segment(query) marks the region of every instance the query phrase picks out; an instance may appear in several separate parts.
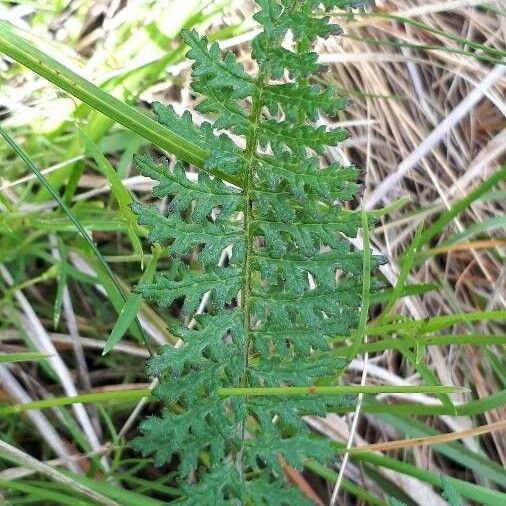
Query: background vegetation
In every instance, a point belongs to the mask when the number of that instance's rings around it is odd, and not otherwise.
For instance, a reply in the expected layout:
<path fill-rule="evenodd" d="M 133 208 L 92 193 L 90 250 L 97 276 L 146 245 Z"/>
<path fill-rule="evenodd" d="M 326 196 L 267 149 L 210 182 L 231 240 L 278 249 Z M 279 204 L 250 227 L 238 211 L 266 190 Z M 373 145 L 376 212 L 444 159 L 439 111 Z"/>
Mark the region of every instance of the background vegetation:
<path fill-rule="evenodd" d="M 336 161 L 352 160 L 363 168 L 364 204 L 377 213 L 378 222 L 371 232 L 372 247 L 389 261 L 380 269 L 387 289 L 372 305 L 367 338 L 344 378 L 347 383 L 414 385 L 421 383 L 467 387 L 468 392 L 431 397 L 424 394 L 366 396 L 359 411 L 306 419 L 317 435 L 335 441 L 337 458 L 324 469 L 309 460 L 303 474 L 287 467 L 286 475 L 317 504 L 328 504 L 346 444 L 367 449 L 352 450 L 344 472 L 338 504 L 385 504 L 391 495 L 410 505 L 445 504 L 439 489 L 457 493 L 465 503 L 502 504 L 506 486 L 505 403 L 506 399 L 505 324 L 506 169 L 501 167 L 506 149 L 504 85 L 506 24 L 500 1 L 378 2 L 364 15 L 340 20 L 345 36 L 320 44 L 321 60 L 331 67 L 324 77 L 353 99 L 339 123 L 350 131 L 349 141 L 329 154 Z M 162 153 L 165 148 L 136 124 L 129 129 L 66 93 L 22 65 L 0 55 L 0 113 L 2 128 L 21 146 L 97 245 L 99 258 L 54 197 L 7 142 L 0 143 L 0 488 L 4 504 L 160 504 L 180 496 L 170 465 L 159 469 L 133 451 L 128 443 L 137 434 L 137 418 L 157 409 L 149 400 L 143 360 L 148 356 L 142 334 L 155 346 L 172 341 L 165 322 L 175 316 L 130 296 L 126 305 L 121 295 L 164 260 L 156 249 L 150 253 L 127 205 L 133 199 L 148 199 L 153 182 L 136 174 L 132 161 L 133 152 Z M 116 98 L 147 114 L 152 100 L 173 104 L 176 110 L 193 109 L 194 99 L 187 86 L 189 68 L 179 36 L 181 28 L 194 26 L 233 51 L 248 66 L 246 45 L 255 34 L 252 3 L 244 1 L 43 1 L 0 2 L 0 17 L 18 28 L 31 45 L 78 72 Z M 101 356 L 107 340 L 119 342 L 108 355 Z M 109 268 L 118 276 L 119 288 L 111 280 Z M 0 46 L 7 39 L 0 26 Z M 133 317 L 140 306 L 138 325 Z"/>

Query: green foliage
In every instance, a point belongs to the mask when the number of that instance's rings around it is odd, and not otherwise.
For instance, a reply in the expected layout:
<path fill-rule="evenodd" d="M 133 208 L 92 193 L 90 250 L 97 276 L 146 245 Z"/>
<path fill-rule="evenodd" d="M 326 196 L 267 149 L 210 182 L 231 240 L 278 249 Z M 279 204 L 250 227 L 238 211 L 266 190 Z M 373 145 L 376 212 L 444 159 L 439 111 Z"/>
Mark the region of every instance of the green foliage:
<path fill-rule="evenodd" d="M 165 160 L 156 162 L 143 155 L 136 160 L 142 174 L 158 181 L 153 195 L 168 202 L 166 214 L 157 206 L 131 205 L 141 224 L 149 230 L 149 240 L 168 246 L 174 260 L 168 270 L 137 286 L 137 292 L 163 306 L 181 305 L 186 321 L 169 326 L 172 333 L 181 340 L 181 346 L 163 348 L 149 362 L 148 373 L 161 379 L 153 394 L 165 404 L 161 415 L 149 417 L 141 423 L 141 435 L 133 444 L 145 455 L 153 455 L 158 466 L 177 458 L 185 504 L 302 504 L 306 501 L 297 490 L 286 486 L 279 457 L 299 470 L 307 457 L 323 463 L 334 454 L 327 441 L 311 438 L 301 414 L 325 414 L 328 398 L 305 398 L 219 397 L 219 387 L 305 386 L 319 383 L 334 384 L 346 363 L 330 354 L 333 337 L 350 335 L 358 325 L 362 300 L 363 253 L 352 249 L 347 238 L 355 237 L 361 225 L 361 213 L 345 210 L 342 203 L 356 196 L 358 169 L 334 163 L 323 167 L 319 155 L 346 138 L 345 131 L 316 124 L 321 113 L 334 117 L 348 102 L 335 94 L 335 89 L 311 83 L 311 76 L 320 71 L 316 53 L 309 49 L 316 38 L 337 34 L 341 30 L 330 23 L 326 11 L 360 6 L 354 1 L 308 0 L 257 0 L 261 10 L 254 16 L 264 29 L 252 42 L 252 55 L 259 67 L 255 76 L 249 75 L 232 52 L 223 56 L 218 45 L 192 31 L 183 34 L 193 65 L 193 89 L 202 99 L 196 109 L 214 119 L 197 127 L 187 111 L 180 118 L 171 107 L 155 104 L 154 109 L 159 122 L 210 153 L 196 181 L 190 181 L 182 162 L 171 169 Z M 228 134 L 243 137 L 246 147 L 242 150 Z M 289 32 L 298 40 L 295 50 L 289 49 Z M 185 478 L 195 470 L 195 484 L 189 485 Z M 207 297 L 204 314 L 198 315 L 203 298 Z"/>
<path fill-rule="evenodd" d="M 442 498 L 451 506 L 463 506 L 464 504 L 462 498 L 450 481 L 445 475 L 441 475 Z M 407 506 L 403 502 L 395 498 L 391 497 L 389 499 L 389 506 Z"/>
<path fill-rule="evenodd" d="M 463 506 L 463 502 L 461 497 L 458 493 L 455 488 L 450 481 L 446 476 L 442 475 L 441 479 L 443 490 L 442 497 L 448 502 L 450 506 Z"/>
<path fill-rule="evenodd" d="M 404 503 L 400 501 L 395 498 L 389 498 L 389 506 L 406 506 L 405 503 Z"/>

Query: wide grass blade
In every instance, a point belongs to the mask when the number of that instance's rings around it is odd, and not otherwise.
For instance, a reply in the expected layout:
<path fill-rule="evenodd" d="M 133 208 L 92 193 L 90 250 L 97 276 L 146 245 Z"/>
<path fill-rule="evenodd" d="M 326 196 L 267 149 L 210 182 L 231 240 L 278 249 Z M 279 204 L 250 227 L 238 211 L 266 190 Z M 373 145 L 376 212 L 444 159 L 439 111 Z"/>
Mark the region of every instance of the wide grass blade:
<path fill-rule="evenodd" d="M 159 124 L 136 109 L 128 105 L 109 94 L 41 51 L 20 35 L 20 31 L 8 22 L 0 20 L 0 50 L 9 56 L 50 81 L 57 86 L 99 111 L 160 147 L 172 153 L 181 159 L 201 167 L 208 154 L 204 150 Z"/>
<path fill-rule="evenodd" d="M 0 364 L 11 363 L 23 362 L 28 361 L 37 361 L 44 360 L 50 356 L 50 355 L 44 353 L 32 352 L 24 352 L 20 353 L 0 354 Z"/>

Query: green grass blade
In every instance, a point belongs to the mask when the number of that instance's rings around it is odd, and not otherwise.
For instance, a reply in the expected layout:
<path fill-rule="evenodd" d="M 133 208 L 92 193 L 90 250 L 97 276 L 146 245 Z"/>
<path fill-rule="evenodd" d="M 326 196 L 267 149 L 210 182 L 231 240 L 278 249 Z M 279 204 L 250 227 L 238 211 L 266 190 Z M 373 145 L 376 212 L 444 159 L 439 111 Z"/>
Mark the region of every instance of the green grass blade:
<path fill-rule="evenodd" d="M 22 352 L 18 353 L 0 354 L 0 364 L 13 363 L 29 361 L 38 361 L 47 359 L 50 355 L 44 353 L 32 352 Z"/>
<path fill-rule="evenodd" d="M 370 301 L 371 273 L 371 254 L 368 217 L 367 213 L 363 210 L 361 213 L 361 218 L 363 242 L 363 261 L 362 284 L 362 306 L 360 312 L 359 324 L 357 329 L 352 338 L 352 344 L 347 354 L 348 363 L 355 357 L 360 346 L 366 334 L 366 330 L 368 318 Z"/>
<path fill-rule="evenodd" d="M 502 181 L 506 180 L 506 166 L 504 166 L 483 182 L 474 190 L 453 205 L 450 210 L 444 213 L 425 231 L 420 235 L 416 243 L 416 248 L 419 249 L 428 242 L 442 232 L 443 229 L 457 216 L 470 206 L 475 201 L 481 197 L 490 190 L 497 184 Z"/>
<path fill-rule="evenodd" d="M 506 57 L 506 51 L 489 45 L 484 44 L 465 38 L 461 37 L 456 34 L 449 31 L 440 30 L 433 26 L 412 19 L 407 17 L 378 12 L 373 12 L 375 13 L 366 14 L 366 17 L 373 17 L 387 19 L 394 21 L 400 22 L 404 24 L 408 24 L 426 32 L 433 33 L 444 37 L 463 45 L 498 58 L 502 58 Z M 475 53 L 467 52 L 468 56 L 475 57 Z"/>
<path fill-rule="evenodd" d="M 57 264 L 57 287 L 53 309 L 53 327 L 57 330 L 59 323 L 62 309 L 64 292 L 65 288 L 67 285 L 67 252 L 63 242 L 57 239 L 57 247 L 59 251 L 60 258 Z"/>
<path fill-rule="evenodd" d="M 78 475 L 66 470 L 61 470 L 62 473 L 70 477 L 75 481 L 86 487 L 111 499 L 116 501 L 123 506 L 162 506 L 167 503 L 160 500 L 154 499 L 148 496 L 137 493 L 136 492 L 114 486 L 106 481 L 101 481 L 93 479 L 87 476 Z"/>
<path fill-rule="evenodd" d="M 452 410 L 443 405 L 420 405 L 412 403 L 388 404 L 375 401 L 364 401 L 362 412 L 367 413 L 386 413 L 403 415 L 422 416 L 452 415 L 461 416 L 476 416 L 503 406 L 506 402 L 506 389 L 496 394 L 460 405 L 456 405 Z M 42 409 L 69 405 L 76 403 L 129 402 L 135 402 L 145 397 L 151 397 L 151 390 L 143 388 L 121 391 L 84 394 L 73 397 L 58 397 L 30 402 L 25 404 L 17 404 L 0 408 L 0 418 L 11 414 L 24 412 L 31 409 Z M 340 405 L 329 410 L 336 413 L 347 413 L 355 410 L 354 406 Z"/>
<path fill-rule="evenodd" d="M 138 236 L 137 231 L 140 227 L 138 226 L 136 217 L 129 206 L 133 201 L 132 195 L 124 186 L 122 181 L 118 174 L 99 148 L 86 133 L 84 130 L 78 127 L 80 135 L 87 151 L 94 159 L 99 169 L 109 182 L 112 192 L 118 203 L 120 212 L 128 227 L 128 235 L 135 253 L 141 256 L 141 266 L 143 262 L 143 252 L 142 245 Z"/>
<path fill-rule="evenodd" d="M 400 414 L 414 416 L 434 416 L 443 415 L 466 416 L 475 416 L 480 415 L 488 411 L 501 408 L 506 404 L 506 389 L 482 399 L 472 401 L 459 405 L 455 405 L 453 409 L 449 409 L 445 406 L 433 405 L 435 406 L 422 405 L 411 403 L 387 404 L 381 403 L 374 401 L 366 401 L 363 405 L 362 411 L 366 413 L 379 413 Z M 338 413 L 346 413 L 351 410 L 347 407 L 338 406 L 331 411 Z"/>
<path fill-rule="evenodd" d="M 142 300 L 142 295 L 132 292 L 128 297 L 111 332 L 111 333 L 106 342 L 102 355 L 107 354 L 122 338 L 137 316 Z M 160 250 L 158 246 L 154 251 L 150 261 L 140 280 L 147 283 L 151 282 L 157 267 Z"/>
<path fill-rule="evenodd" d="M 438 289 L 438 285 L 434 283 L 416 283 L 414 284 L 404 285 L 397 295 L 397 299 L 413 296 L 422 295 Z M 370 303 L 373 304 L 386 303 L 393 298 L 393 288 L 388 288 L 372 293 L 370 299 Z"/>
<path fill-rule="evenodd" d="M 410 361 L 425 382 L 431 385 L 437 386 L 439 383 L 437 376 L 432 371 L 421 359 L 418 354 L 419 346 L 416 347 L 416 352 L 414 353 L 406 346 L 401 345 L 399 349 L 405 358 Z M 442 403 L 450 409 L 453 410 L 453 414 L 456 414 L 455 408 L 447 392 L 441 392 L 438 396 Z"/>
<path fill-rule="evenodd" d="M 34 174 L 40 182 L 48 191 L 71 221 L 93 253 L 98 262 L 105 271 L 120 295 L 125 302 L 126 297 L 115 275 L 103 257 L 95 244 L 86 232 L 79 220 L 73 212 L 62 199 L 58 193 L 54 190 L 26 153 L 3 128 L 0 127 L 0 134 Z M 143 330 L 137 318 L 135 324 L 137 330 L 143 338 L 143 339 L 149 351 L 149 344 L 146 339 Z"/>
<path fill-rule="evenodd" d="M 438 245 L 441 247 L 448 246 L 471 238 L 474 236 L 482 234 L 491 230 L 497 229 L 501 231 L 506 230 L 506 215 L 502 215 L 491 218 L 486 218 L 479 222 L 472 225 L 468 226 L 461 232 L 456 233 L 448 237 L 448 240 Z M 506 202 L 506 194 L 504 198 Z"/>
<path fill-rule="evenodd" d="M 204 150 L 159 124 L 136 109 L 126 104 L 104 91 L 36 48 L 36 47 L 20 35 L 20 30 L 5 21 L 0 21 L 0 51 L 22 64 L 80 100 L 162 148 L 172 153 L 181 159 L 200 167 L 208 155 Z"/>
<path fill-rule="evenodd" d="M 480 311 L 467 313 L 447 315 L 430 318 L 430 320 L 409 320 L 381 325 L 371 325 L 367 327 L 367 335 L 379 336 L 394 332 L 400 334 L 416 335 L 421 335 L 435 332 L 454 325 L 478 321 L 502 321 L 506 320 L 506 310 L 498 310 L 494 311 Z"/>
<path fill-rule="evenodd" d="M 0 459 L 25 467 L 47 477 L 53 481 L 58 482 L 64 490 L 71 490 L 78 494 L 91 498 L 95 504 L 107 506 L 120 506 L 117 502 L 112 500 L 82 484 L 78 483 L 64 474 L 58 469 L 38 460 L 21 450 L 0 439 Z"/>
<path fill-rule="evenodd" d="M 440 476 L 434 473 L 427 471 L 416 466 L 396 459 L 372 453 L 367 454 L 363 453 L 358 453 L 351 456 L 353 459 L 396 471 L 403 474 L 416 478 L 424 482 L 429 483 L 439 488 L 443 488 L 443 484 Z M 506 494 L 478 485 L 454 478 L 447 478 L 458 493 L 467 498 L 486 505 L 495 506 L 506 503 Z M 333 444 L 337 449 L 341 449 L 345 445 Z"/>
<path fill-rule="evenodd" d="M 368 504 L 375 506 L 389 506 L 385 502 L 368 492 L 362 487 L 356 485 L 348 480 L 344 479 L 341 485 L 342 489 L 360 499 Z M 338 474 L 314 460 L 308 460 L 304 463 L 304 467 L 308 469 L 322 478 L 330 482 L 335 482 Z"/>
<path fill-rule="evenodd" d="M 437 444 L 432 446 L 433 450 L 458 463 L 486 479 L 488 479 L 503 487 L 506 487 L 506 474 L 501 466 L 484 456 L 474 452 L 467 448 L 460 442 L 455 441 L 442 444 Z M 387 414 L 379 414 L 378 418 L 396 429 L 407 437 L 411 438 L 431 436 L 441 434 L 440 432 L 430 427 L 425 423 L 414 419 L 412 417 L 394 416 Z"/>
<path fill-rule="evenodd" d="M 506 345 L 506 335 L 458 334 L 450 334 L 448 335 L 438 335 L 409 338 L 405 338 L 401 341 L 395 338 L 387 338 L 361 345 L 359 349 L 360 353 L 366 352 L 371 353 L 381 352 L 392 349 L 399 349 L 406 346 L 414 349 L 417 345 L 422 346 L 440 346 L 468 344 L 478 346 L 483 346 L 496 344 L 499 345 Z M 339 356 L 346 351 L 344 346 L 335 348 L 336 355 Z"/>
<path fill-rule="evenodd" d="M 395 287 L 394 287 L 390 298 L 378 322 L 385 321 L 389 317 L 396 302 L 400 298 L 409 274 L 413 266 L 418 245 L 418 241 L 423 229 L 423 222 L 419 224 L 419 225 L 414 238 L 410 245 L 404 254 L 401 262 L 399 275 Z"/>
<path fill-rule="evenodd" d="M 381 208 L 375 209 L 369 211 L 369 215 L 376 217 L 387 216 L 400 209 L 409 203 L 410 198 L 406 196 L 401 198 Z"/>
<path fill-rule="evenodd" d="M 63 493 L 50 490 L 46 487 L 42 486 L 36 486 L 22 481 L 8 480 L 0 480 L 0 490 L 3 490 L 11 492 L 16 491 L 26 494 L 22 499 L 32 498 L 29 503 L 36 504 L 45 504 L 73 506 L 93 506 L 93 503 L 86 500 L 80 497 L 72 496 Z M 11 505 L 17 504 L 14 498 L 10 497 L 9 500 Z M 8 504 L 1 501 L 0 504 Z M 21 505 L 26 501 L 22 501 Z"/>
<path fill-rule="evenodd" d="M 478 53 L 472 53 L 464 49 L 452 48 L 448 46 L 435 44 L 419 44 L 407 42 L 403 42 L 398 39 L 391 40 L 384 38 L 378 39 L 371 37 L 362 37 L 353 35 L 348 33 L 348 34 L 343 35 L 343 37 L 356 41 L 365 43 L 372 46 L 399 48 L 409 48 L 420 51 L 427 50 L 437 50 L 453 54 L 457 54 L 461 55 L 492 64 L 499 65 L 504 64 L 504 60 L 501 58 Z"/>
<path fill-rule="evenodd" d="M 289 396 L 322 395 L 372 394 L 397 393 L 425 393 L 429 394 L 452 393 L 466 391 L 467 389 L 459 387 L 445 386 L 418 385 L 414 386 L 376 385 L 341 385 L 339 386 L 315 386 L 293 387 L 238 387 L 222 388 L 218 389 L 218 395 L 222 397 L 235 396 Z"/>
<path fill-rule="evenodd" d="M 29 403 L 12 405 L 0 408 L 0 417 L 5 417 L 12 414 L 24 412 L 31 409 L 42 409 L 53 408 L 59 406 L 67 406 L 76 403 L 114 402 L 125 401 L 137 401 L 144 397 L 149 397 L 152 392 L 148 389 L 134 389 L 128 390 L 84 394 L 71 397 L 57 397 L 34 401 Z"/>

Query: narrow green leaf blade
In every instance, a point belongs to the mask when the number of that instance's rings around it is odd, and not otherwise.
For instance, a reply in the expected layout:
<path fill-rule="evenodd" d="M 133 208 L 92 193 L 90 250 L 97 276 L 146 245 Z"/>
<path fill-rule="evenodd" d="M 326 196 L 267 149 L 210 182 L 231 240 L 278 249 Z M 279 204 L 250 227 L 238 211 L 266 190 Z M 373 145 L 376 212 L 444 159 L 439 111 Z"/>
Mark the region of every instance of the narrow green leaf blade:
<path fill-rule="evenodd" d="M 121 339 L 132 324 L 136 317 L 142 302 L 142 296 L 137 293 L 131 293 L 127 299 L 124 305 L 105 345 L 102 355 L 106 355 Z M 153 255 L 141 279 L 141 282 L 149 283 L 152 279 L 157 265 L 160 252 L 160 248 L 155 247 L 154 250 Z"/>
<path fill-rule="evenodd" d="M 139 111 L 114 97 L 52 58 L 38 49 L 21 35 L 19 30 L 6 21 L 0 21 L 0 51 L 1 51 L 87 104 L 162 148 L 174 154 L 183 160 L 201 167 L 208 154 L 204 150 L 166 128 Z"/>
<path fill-rule="evenodd" d="M 35 165 L 27 154 L 4 129 L 0 127 L 0 134 L 27 166 L 32 171 L 43 186 L 48 190 L 51 195 L 58 203 L 60 207 L 69 218 L 92 252 L 96 259 L 97 263 L 101 268 L 109 279 L 112 285 L 120 298 L 126 300 L 124 292 L 115 275 L 105 260 L 95 244 L 91 239 L 75 214 L 62 199 L 60 195 L 55 191 L 40 171 Z M 139 334 L 144 340 L 149 350 L 149 346 L 145 338 L 144 333 L 137 319 L 135 319 L 135 325 Z M 0 20 L 0 27 L 2 22 Z"/>
<path fill-rule="evenodd" d="M 87 394 L 82 394 L 71 397 L 57 397 L 34 401 L 23 404 L 17 404 L 0 408 L 0 417 L 5 417 L 15 413 L 21 413 L 33 409 L 42 409 L 53 408 L 59 406 L 66 406 L 78 403 L 118 402 L 125 401 L 130 401 L 135 402 L 145 397 L 150 397 L 151 393 L 150 389 L 142 388 L 144 389 L 134 389 L 117 391 L 103 392 L 99 392 Z"/>
<path fill-rule="evenodd" d="M 50 355 L 49 354 L 34 352 L 19 352 L 21 353 L 0 354 L 0 364 L 13 363 L 29 361 L 38 361 L 47 359 Z"/>
<path fill-rule="evenodd" d="M 115 169 L 103 154 L 100 149 L 86 133 L 82 128 L 79 127 L 79 133 L 88 153 L 93 157 L 99 169 L 109 182 L 112 192 L 118 203 L 120 212 L 126 222 L 128 229 L 128 234 L 133 247 L 136 254 L 140 255 L 141 259 L 141 266 L 143 263 L 143 251 L 141 242 L 137 234 L 139 227 L 135 216 L 129 206 L 133 201 L 132 195 L 125 187 L 121 179 Z"/>

